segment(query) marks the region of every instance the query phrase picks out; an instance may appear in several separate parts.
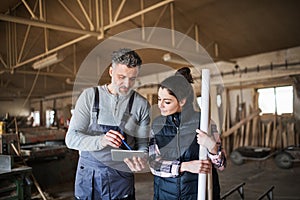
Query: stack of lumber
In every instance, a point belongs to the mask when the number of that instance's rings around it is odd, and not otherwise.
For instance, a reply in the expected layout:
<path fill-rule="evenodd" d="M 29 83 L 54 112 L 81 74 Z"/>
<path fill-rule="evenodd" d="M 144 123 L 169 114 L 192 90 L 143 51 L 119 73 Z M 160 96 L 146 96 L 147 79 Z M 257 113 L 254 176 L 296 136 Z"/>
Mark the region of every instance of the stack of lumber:
<path fill-rule="evenodd" d="M 222 139 L 223 145 L 227 153 L 229 153 L 233 150 L 239 147 L 249 146 L 258 147 L 269 147 L 273 149 L 281 149 L 286 147 L 295 145 L 299 145 L 299 141 L 300 135 L 295 130 L 295 122 L 291 116 L 283 116 L 271 115 L 267 116 L 259 115 L 261 110 L 256 110 L 238 122 L 227 130 L 222 133 Z"/>

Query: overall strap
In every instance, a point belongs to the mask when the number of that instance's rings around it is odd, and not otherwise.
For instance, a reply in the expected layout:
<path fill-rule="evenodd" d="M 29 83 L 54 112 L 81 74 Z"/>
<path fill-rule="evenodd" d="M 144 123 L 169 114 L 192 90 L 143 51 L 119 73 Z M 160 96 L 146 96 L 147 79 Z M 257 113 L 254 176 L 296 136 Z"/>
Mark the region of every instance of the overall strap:
<path fill-rule="evenodd" d="M 92 112 L 93 114 L 93 121 L 94 121 L 96 122 L 98 118 L 99 112 L 99 93 L 97 85 L 96 87 L 94 87 L 95 96 L 94 101 Z"/>

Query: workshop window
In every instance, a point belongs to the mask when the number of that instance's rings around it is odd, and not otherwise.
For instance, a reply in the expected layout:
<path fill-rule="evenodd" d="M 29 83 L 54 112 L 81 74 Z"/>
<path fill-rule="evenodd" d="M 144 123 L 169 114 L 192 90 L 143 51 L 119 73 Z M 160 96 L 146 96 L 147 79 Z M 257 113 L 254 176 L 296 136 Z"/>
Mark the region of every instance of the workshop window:
<path fill-rule="evenodd" d="M 259 107 L 262 111 L 261 114 L 271 113 L 274 114 L 277 112 L 277 114 L 289 113 L 293 113 L 293 87 L 291 86 L 285 86 L 283 87 L 276 87 L 268 88 L 258 89 L 259 97 L 258 101 Z"/>
<path fill-rule="evenodd" d="M 33 113 L 32 111 L 33 121 L 32 127 L 33 125 L 33 127 L 40 126 L 40 112 L 38 111 L 34 111 Z"/>
<path fill-rule="evenodd" d="M 55 111 L 53 110 L 46 110 L 46 127 L 48 128 L 52 126 L 52 124 L 54 124 L 55 115 Z"/>

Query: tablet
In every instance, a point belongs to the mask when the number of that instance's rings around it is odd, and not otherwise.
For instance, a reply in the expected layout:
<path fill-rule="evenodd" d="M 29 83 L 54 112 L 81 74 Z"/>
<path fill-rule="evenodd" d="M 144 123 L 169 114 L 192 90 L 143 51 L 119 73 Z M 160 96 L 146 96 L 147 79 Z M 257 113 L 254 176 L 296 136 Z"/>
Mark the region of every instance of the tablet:
<path fill-rule="evenodd" d="M 146 152 L 139 150 L 129 150 L 115 149 L 111 149 L 112 160 L 115 161 L 122 161 L 126 158 L 140 157 L 145 158 L 143 157 L 147 157 L 147 152 Z"/>

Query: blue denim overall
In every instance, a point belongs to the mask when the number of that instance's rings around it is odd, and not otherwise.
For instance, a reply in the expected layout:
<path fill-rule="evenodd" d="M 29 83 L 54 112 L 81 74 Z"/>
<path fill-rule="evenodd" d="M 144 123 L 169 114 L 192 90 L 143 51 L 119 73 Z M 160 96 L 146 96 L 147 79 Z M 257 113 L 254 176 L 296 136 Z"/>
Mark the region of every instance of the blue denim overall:
<path fill-rule="evenodd" d="M 80 154 L 77 168 L 75 184 L 75 199 L 92 200 L 135 200 L 134 176 L 128 167 L 124 162 L 111 161 L 111 147 L 106 147 L 100 151 L 93 152 L 83 151 Z M 98 124 L 97 122 L 99 111 L 99 95 L 98 88 L 95 88 L 95 97 L 92 118 L 92 123 L 89 127 L 89 131 L 92 131 L 94 135 L 105 134 L 107 131 L 112 130 L 123 132 L 119 126 L 113 126 Z M 134 92 L 129 101 L 126 111 L 124 115 L 128 115 L 130 113 L 134 96 Z M 124 134 L 128 144 L 132 144 L 134 138 L 129 135 Z"/>

